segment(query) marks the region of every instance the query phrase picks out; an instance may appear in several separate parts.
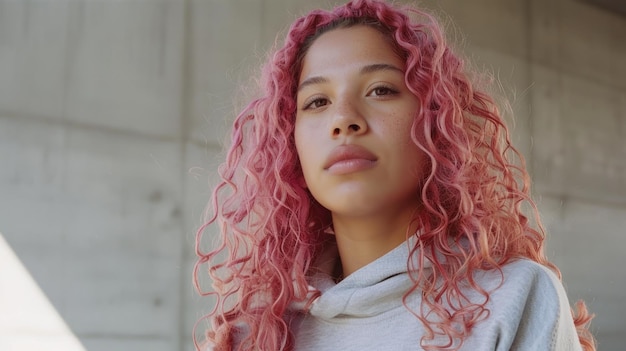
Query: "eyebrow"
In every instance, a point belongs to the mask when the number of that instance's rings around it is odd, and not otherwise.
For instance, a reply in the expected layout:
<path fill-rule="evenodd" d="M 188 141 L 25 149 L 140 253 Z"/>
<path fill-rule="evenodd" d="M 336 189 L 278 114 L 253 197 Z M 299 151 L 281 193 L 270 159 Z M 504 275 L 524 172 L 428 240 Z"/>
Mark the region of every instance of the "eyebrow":
<path fill-rule="evenodd" d="M 393 65 L 389 64 L 371 64 L 362 67 L 359 73 L 362 75 L 373 73 L 379 71 L 384 71 L 389 70 L 399 72 L 404 74 L 404 71 L 397 67 Z M 320 76 L 316 76 L 305 79 L 299 86 L 297 91 L 300 91 L 305 87 L 310 85 L 326 83 L 329 81 L 327 78 Z"/>
<path fill-rule="evenodd" d="M 361 68 L 360 73 L 363 74 L 374 73 L 372 72 L 390 70 L 399 72 L 400 73 L 404 74 L 404 71 L 397 67 L 389 64 L 370 64 L 372 65 L 367 65 Z"/>

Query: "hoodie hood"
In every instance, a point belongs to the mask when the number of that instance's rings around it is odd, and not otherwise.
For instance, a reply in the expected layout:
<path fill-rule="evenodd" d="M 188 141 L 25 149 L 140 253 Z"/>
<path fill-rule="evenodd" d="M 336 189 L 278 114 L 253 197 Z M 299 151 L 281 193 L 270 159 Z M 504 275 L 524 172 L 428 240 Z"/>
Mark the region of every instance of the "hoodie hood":
<path fill-rule="evenodd" d="M 326 272 L 317 273 L 310 280 L 310 286 L 322 294 L 314 300 L 308 312 L 313 316 L 323 319 L 331 319 L 337 317 L 369 317 L 377 315 L 403 305 L 402 299 L 404 294 L 414 285 L 407 271 L 407 264 L 410 250 L 416 241 L 410 239 L 378 259 L 356 271 L 338 283 L 334 282 L 333 278 Z M 335 255 L 335 262 L 339 257 Z"/>

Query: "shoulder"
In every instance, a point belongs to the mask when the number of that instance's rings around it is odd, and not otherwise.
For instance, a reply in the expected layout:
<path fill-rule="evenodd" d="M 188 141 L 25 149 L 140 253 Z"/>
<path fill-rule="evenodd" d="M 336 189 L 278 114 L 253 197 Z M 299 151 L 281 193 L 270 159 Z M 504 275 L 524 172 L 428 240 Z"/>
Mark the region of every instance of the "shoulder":
<path fill-rule="evenodd" d="M 547 267 L 533 261 L 526 259 L 518 259 L 507 264 L 502 267 L 503 280 L 502 285 L 503 290 L 514 289 L 520 289 L 526 292 L 530 295 L 539 294 L 547 298 L 556 300 L 566 296 L 561 282 L 555 273 Z"/>
<path fill-rule="evenodd" d="M 501 284 L 491 293 L 490 302 L 494 311 L 504 309 L 507 314 L 515 312 L 521 318 L 528 319 L 529 317 L 543 315 L 542 320 L 546 317 L 556 320 L 564 314 L 569 315 L 569 303 L 563 286 L 556 274 L 546 267 L 533 261 L 525 259 L 520 259 L 504 265 L 501 269 Z"/>
<path fill-rule="evenodd" d="M 503 266 L 500 271 L 496 270 L 484 272 L 478 275 L 479 285 L 489 289 L 490 295 L 487 305 L 490 312 L 487 324 L 496 324 L 501 333 L 502 339 L 507 344 L 505 349 L 528 350 L 579 350 L 580 346 L 574 325 L 569 303 L 565 290 L 560 280 L 555 273 L 545 266 L 526 259 L 518 259 Z"/>
<path fill-rule="evenodd" d="M 526 259 L 518 259 L 503 265 L 500 269 L 482 270 L 476 271 L 473 275 L 474 280 L 478 286 L 490 294 L 490 302 L 487 304 L 498 304 L 502 298 L 520 305 L 520 303 L 545 303 L 549 305 L 554 305 L 563 300 L 568 300 L 561 282 L 555 273 L 548 268 L 536 262 Z"/>
<path fill-rule="evenodd" d="M 500 314 L 507 315 L 514 315 L 525 313 L 525 309 L 530 308 L 534 311 L 538 308 L 545 313 L 559 315 L 564 305 L 569 305 L 565 291 L 558 277 L 548 268 L 531 260 L 523 259 L 518 259 L 503 265 L 500 269 L 484 270 L 477 271 L 473 274 L 474 282 L 490 295 L 486 305 L 496 316 Z"/>

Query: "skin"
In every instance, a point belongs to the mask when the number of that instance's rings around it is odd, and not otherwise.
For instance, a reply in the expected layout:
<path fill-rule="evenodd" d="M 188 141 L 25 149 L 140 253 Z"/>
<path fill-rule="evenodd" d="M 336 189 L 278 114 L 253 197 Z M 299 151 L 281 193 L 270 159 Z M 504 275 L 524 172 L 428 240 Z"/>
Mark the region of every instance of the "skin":
<path fill-rule="evenodd" d="M 332 30 L 322 35 L 312 44 L 305 56 L 299 82 L 295 128 L 295 139 L 306 185 L 317 201 L 331 212 L 344 277 L 382 256 L 406 240 L 407 234 L 417 230 L 411 220 L 420 206 L 419 193 L 424 174 L 425 156 L 412 141 L 409 133 L 419 107 L 419 99 L 410 92 L 405 83 L 404 61 L 394 53 L 393 49 L 380 32 L 366 25 Z M 360 153 L 349 154 L 347 159 L 329 166 L 329 159 L 339 148 L 366 150 L 367 158 Z"/>

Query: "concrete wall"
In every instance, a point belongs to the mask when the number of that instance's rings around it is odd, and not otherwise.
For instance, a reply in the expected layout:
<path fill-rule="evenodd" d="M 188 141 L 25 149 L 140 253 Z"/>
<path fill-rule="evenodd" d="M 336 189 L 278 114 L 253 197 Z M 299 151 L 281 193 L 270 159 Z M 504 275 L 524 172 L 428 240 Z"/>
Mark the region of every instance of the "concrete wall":
<path fill-rule="evenodd" d="M 192 351 L 190 332 L 195 321 L 210 308 L 210 300 L 197 298 L 190 284 L 194 236 L 212 184 L 241 83 L 274 41 L 275 35 L 297 15 L 318 5 L 306 0 L 208 0 L 54 1 L 0 0 L 0 232 L 62 318 L 87 351 L 113 350 Z M 534 179 L 535 193 L 549 233 L 548 254 L 561 267 L 571 300 L 584 298 L 598 315 L 593 326 L 602 350 L 621 350 L 626 340 L 626 274 L 622 252 L 626 241 L 626 98 L 626 19 L 575 0 L 480 0 L 468 2 L 430 0 L 423 4 L 454 21 L 461 47 L 477 66 L 492 69 L 500 79 L 516 114 L 513 138 L 527 157 Z M 22 339 L 43 339 L 41 329 L 21 329 Z"/>

